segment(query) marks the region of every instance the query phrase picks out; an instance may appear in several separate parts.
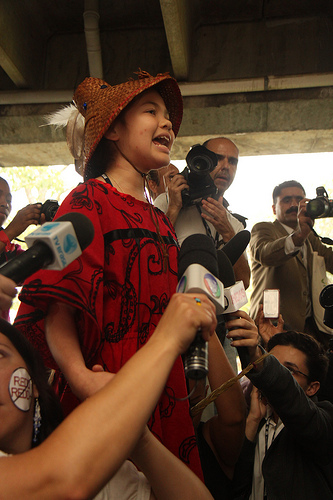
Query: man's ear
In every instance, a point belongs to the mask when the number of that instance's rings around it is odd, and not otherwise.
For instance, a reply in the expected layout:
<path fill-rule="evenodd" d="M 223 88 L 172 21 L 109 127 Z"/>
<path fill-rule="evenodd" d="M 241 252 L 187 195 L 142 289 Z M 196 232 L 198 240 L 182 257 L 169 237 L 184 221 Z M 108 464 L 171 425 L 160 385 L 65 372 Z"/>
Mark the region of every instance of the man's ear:
<path fill-rule="evenodd" d="M 320 382 L 318 381 L 313 381 L 315 382 L 311 382 L 305 392 L 307 396 L 311 397 L 315 395 L 318 391 L 320 387 Z"/>
<path fill-rule="evenodd" d="M 273 214 L 276 215 L 276 211 L 275 204 L 272 205 Z"/>

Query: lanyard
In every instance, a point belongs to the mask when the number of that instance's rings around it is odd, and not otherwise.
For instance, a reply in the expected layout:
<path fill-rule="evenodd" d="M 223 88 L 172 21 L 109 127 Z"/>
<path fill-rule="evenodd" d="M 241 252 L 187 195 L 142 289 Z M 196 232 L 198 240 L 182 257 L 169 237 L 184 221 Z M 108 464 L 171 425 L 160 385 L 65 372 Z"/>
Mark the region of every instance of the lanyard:
<path fill-rule="evenodd" d="M 195 205 L 199 213 L 204 226 L 206 231 L 207 236 L 208 236 L 213 240 L 215 248 L 218 249 L 222 246 L 224 246 L 224 242 L 222 238 L 220 239 L 219 240 L 220 236 L 218 232 L 219 231 L 216 231 L 215 238 L 213 236 L 210 228 L 207 222 L 201 215 L 202 211 L 200 206 L 201 205 L 197 204 Z"/>
<path fill-rule="evenodd" d="M 271 417 L 268 417 L 267 421 L 266 419 L 265 430 L 265 456 L 267 452 L 267 451 L 269 447 L 268 443 L 269 435 L 269 429 L 270 425 Z M 272 438 L 270 445 L 272 444 L 275 438 L 276 431 L 277 427 L 277 425 L 276 423 L 274 430 Z M 264 483 L 264 500 L 267 500 L 267 497 L 266 486 Z"/>

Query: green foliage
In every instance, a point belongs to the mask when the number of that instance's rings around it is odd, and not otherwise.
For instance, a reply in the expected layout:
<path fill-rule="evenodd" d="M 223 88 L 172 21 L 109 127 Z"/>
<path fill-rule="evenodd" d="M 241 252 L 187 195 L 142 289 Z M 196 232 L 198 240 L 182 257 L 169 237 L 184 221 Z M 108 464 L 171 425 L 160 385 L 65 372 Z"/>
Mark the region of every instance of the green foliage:
<path fill-rule="evenodd" d="M 44 202 L 48 198 L 59 199 L 61 195 L 66 189 L 62 174 L 66 167 L 65 165 L 60 168 L 52 167 L 30 167 L 18 167 L 2 168 L 1 171 L 3 175 L 8 181 L 13 194 L 19 190 L 23 189 L 27 197 L 28 203 Z"/>

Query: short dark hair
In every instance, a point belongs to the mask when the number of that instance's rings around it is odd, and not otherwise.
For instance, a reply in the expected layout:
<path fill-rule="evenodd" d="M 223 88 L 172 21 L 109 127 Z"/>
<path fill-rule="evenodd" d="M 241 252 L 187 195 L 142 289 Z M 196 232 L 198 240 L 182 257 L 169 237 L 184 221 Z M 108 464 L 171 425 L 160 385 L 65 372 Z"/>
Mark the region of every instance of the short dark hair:
<path fill-rule="evenodd" d="M 282 190 L 289 187 L 296 187 L 301 189 L 304 193 L 304 195 L 306 194 L 305 191 L 304 187 L 297 181 L 293 180 L 289 180 L 291 181 L 286 181 L 278 185 L 274 188 L 272 196 L 274 205 L 275 205 L 278 197 L 281 193 Z"/>
<path fill-rule="evenodd" d="M 63 412 L 59 401 L 54 391 L 48 382 L 49 376 L 40 355 L 23 335 L 12 325 L 0 317 L 0 332 L 7 337 L 23 359 L 26 365 L 33 382 L 37 389 L 39 394 L 38 398 L 40 404 L 42 420 L 36 443 L 32 443 L 32 446 L 36 446 L 46 439 L 59 424 L 63 419 Z"/>
<path fill-rule="evenodd" d="M 146 177 L 147 180 L 150 180 L 156 183 L 157 186 L 159 186 L 160 182 L 160 177 L 157 169 L 153 169 L 149 171 Z"/>
<path fill-rule="evenodd" d="M 275 334 L 269 341 L 267 345 L 267 351 L 272 350 L 276 345 L 291 346 L 305 354 L 306 358 L 306 364 L 309 372 L 308 379 L 311 382 L 318 381 L 322 384 L 325 380 L 327 374 L 329 361 L 328 357 L 324 349 L 318 341 L 311 336 L 307 334 L 290 330 L 285 332 Z"/>

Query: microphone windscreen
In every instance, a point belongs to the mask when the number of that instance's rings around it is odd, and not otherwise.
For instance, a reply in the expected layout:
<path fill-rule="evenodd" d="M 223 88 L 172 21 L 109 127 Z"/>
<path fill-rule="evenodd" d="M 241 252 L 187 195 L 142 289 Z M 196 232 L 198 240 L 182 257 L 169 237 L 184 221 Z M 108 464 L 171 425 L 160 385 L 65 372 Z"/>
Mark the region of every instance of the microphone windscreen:
<path fill-rule="evenodd" d="M 243 253 L 245 250 L 250 240 L 251 233 L 247 230 L 243 230 L 237 233 L 236 233 L 234 237 L 226 243 L 222 249 L 221 249 L 226 255 L 229 259 L 232 265 L 234 265 Z"/>
<path fill-rule="evenodd" d="M 178 269 L 178 279 L 180 280 L 187 268 L 192 264 L 198 264 L 204 267 L 212 274 L 217 277 L 218 275 L 218 270 L 216 250 L 213 242 L 211 238 L 204 234 L 193 234 L 186 238 L 182 244 L 179 252 Z"/>
<path fill-rule="evenodd" d="M 70 212 L 54 220 L 55 222 L 62 221 L 67 221 L 72 223 L 79 244 L 82 251 L 89 246 L 94 237 L 94 227 L 91 221 L 88 217 L 81 213 L 75 212 Z"/>
<path fill-rule="evenodd" d="M 221 250 L 217 250 L 218 276 L 219 280 L 223 283 L 224 287 L 229 287 L 235 284 L 235 276 L 233 268 L 231 263 L 229 259 L 225 253 Z"/>

